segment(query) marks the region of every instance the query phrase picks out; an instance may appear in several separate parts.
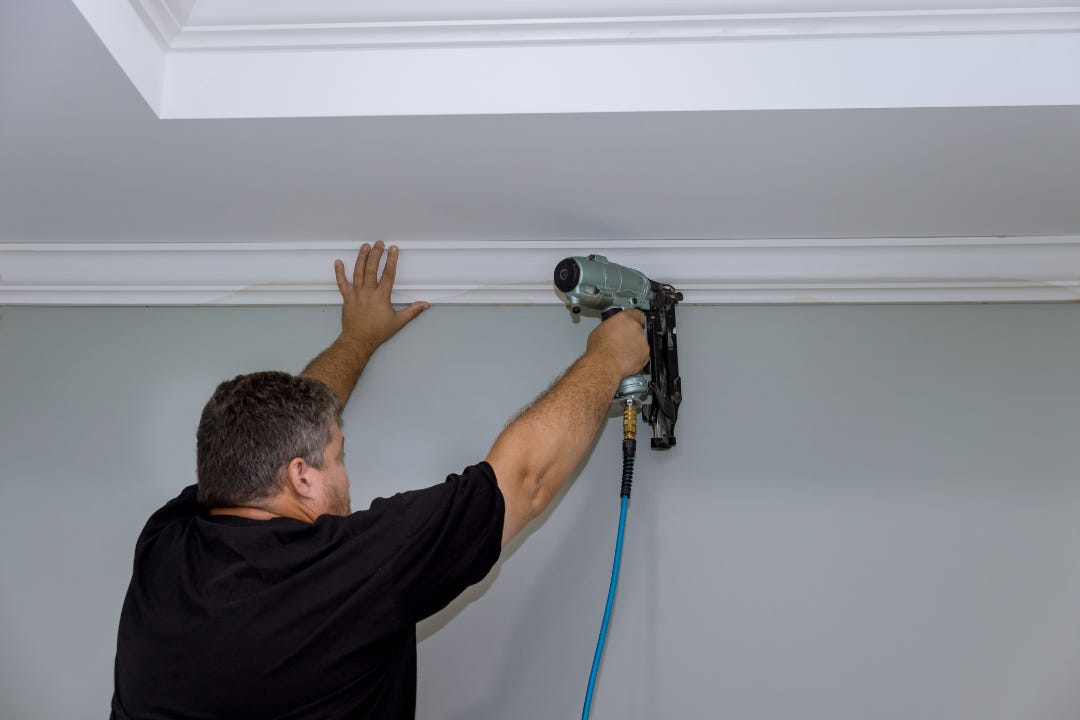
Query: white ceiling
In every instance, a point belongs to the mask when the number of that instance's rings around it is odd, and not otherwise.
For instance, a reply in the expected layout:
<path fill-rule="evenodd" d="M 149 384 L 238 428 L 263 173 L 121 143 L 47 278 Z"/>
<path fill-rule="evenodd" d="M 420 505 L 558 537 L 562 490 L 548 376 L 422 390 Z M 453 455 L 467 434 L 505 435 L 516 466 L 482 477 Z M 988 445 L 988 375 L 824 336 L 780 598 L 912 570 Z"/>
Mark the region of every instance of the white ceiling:
<path fill-rule="evenodd" d="M 158 120 L 70 0 L 7 0 L 0 4 L 0 243 L 299 242 L 353 241 L 381 237 L 394 241 L 667 241 L 690 238 L 849 238 L 1080 235 L 1080 106 L 487 115 L 467 116 Z M 252 3 L 200 0 L 190 18 L 217 21 Z M 443 3 L 366 3 L 366 12 L 425 15 Z M 285 15 L 296 3 L 259 3 Z M 1062 68 L 1063 77 L 1076 82 L 1076 69 Z M 470 5 L 487 13 L 495 3 Z"/>

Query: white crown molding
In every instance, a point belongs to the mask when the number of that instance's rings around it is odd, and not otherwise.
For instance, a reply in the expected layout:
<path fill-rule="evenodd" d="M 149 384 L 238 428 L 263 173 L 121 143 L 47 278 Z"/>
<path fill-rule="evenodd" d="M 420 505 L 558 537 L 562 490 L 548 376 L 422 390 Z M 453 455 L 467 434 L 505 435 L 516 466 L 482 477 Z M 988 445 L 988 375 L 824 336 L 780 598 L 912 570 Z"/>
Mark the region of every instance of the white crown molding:
<path fill-rule="evenodd" d="M 157 40 L 165 48 L 171 47 L 183 30 L 182 23 L 176 12 L 168 0 L 130 0 L 132 5 L 155 34 Z"/>
<path fill-rule="evenodd" d="M 599 253 L 683 290 L 686 305 L 743 304 L 1036 302 L 1080 300 L 1080 236 L 1064 237 L 614 241 L 400 242 L 402 261 L 395 287 L 395 303 L 424 299 L 436 304 L 532 305 L 561 303 L 552 285 L 551 271 L 564 256 Z M 192 243 L 126 244 L 48 243 L 0 244 L 0 305 L 336 305 L 340 300 L 332 280 L 332 260 L 351 259 L 358 242 L 326 243 Z"/>
<path fill-rule="evenodd" d="M 1080 85 L 1065 68 L 1080 67 L 1080 31 L 1033 34 L 974 34 L 873 37 L 759 39 L 742 41 L 532 44 L 378 49 L 335 49 L 174 52 L 169 55 L 169 84 L 159 115 L 164 118 L 443 115 L 548 113 L 730 111 L 749 110 L 1080 105 Z"/>
<path fill-rule="evenodd" d="M 583 7 L 582 17 L 498 18 L 490 6 L 479 20 L 364 22 L 365 12 L 337 3 L 338 12 L 327 15 L 314 5 L 289 14 L 331 21 L 275 24 L 271 10 L 252 1 L 243 15 L 218 15 L 243 24 L 215 24 L 212 12 L 192 12 L 192 0 L 73 0 L 159 117 L 176 119 L 631 112 L 738 111 L 749 110 L 1080 105 L 1080 87 L 1069 68 L 1080 67 L 1080 5 L 1049 7 L 1017 0 L 1008 7 L 929 11 L 896 1 L 886 6 L 867 0 L 862 12 L 804 12 L 807 2 L 770 5 L 790 12 L 690 15 L 660 10 L 651 16 L 599 15 L 597 6 Z"/>
<path fill-rule="evenodd" d="M 728 41 L 816 37 L 893 36 L 944 34 L 1060 32 L 1080 30 L 1080 7 L 1031 8 L 793 13 L 551 18 L 376 22 L 339 22 L 292 24 L 204 25 L 190 24 L 171 34 L 171 49 L 178 51 L 277 49 L 305 50 L 326 48 L 345 49 L 500 46 L 512 45 L 626 43 L 696 41 Z M 162 0 L 135 0 L 144 5 L 163 5 Z"/>

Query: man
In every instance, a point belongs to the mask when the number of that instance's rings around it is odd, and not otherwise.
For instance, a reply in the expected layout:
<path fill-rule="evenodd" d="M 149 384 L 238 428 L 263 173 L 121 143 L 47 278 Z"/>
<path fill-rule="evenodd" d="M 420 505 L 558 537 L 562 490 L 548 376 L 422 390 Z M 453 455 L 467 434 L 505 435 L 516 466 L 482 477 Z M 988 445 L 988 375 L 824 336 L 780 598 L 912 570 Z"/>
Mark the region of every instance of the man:
<path fill-rule="evenodd" d="M 428 307 L 422 301 L 395 312 L 390 301 L 399 252 L 390 246 L 381 279 L 377 274 L 384 247 L 381 242 L 360 248 L 350 283 L 340 260 L 334 267 L 343 302 L 341 335 L 298 376 L 269 372 L 241 376 L 222 383 L 204 408 L 197 433 L 197 483 L 151 516 L 137 542 L 133 573 L 119 624 L 112 717 L 117 720 L 192 718 L 342 719 L 415 717 L 416 622 L 443 609 L 456 595 L 488 574 L 503 546 L 547 506 L 582 460 L 600 428 L 620 379 L 639 370 L 649 359 L 641 312 L 627 310 L 604 322 L 589 335 L 586 351 L 542 397 L 505 428 L 483 461 L 433 487 L 373 501 L 369 510 L 351 513 L 340 414 L 373 351 Z"/>

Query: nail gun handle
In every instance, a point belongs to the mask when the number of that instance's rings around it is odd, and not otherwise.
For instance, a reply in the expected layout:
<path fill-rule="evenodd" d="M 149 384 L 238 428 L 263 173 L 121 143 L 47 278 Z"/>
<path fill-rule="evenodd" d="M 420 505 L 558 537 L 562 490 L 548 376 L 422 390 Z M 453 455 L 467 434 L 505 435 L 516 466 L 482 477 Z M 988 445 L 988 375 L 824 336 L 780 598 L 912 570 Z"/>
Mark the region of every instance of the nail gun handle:
<path fill-rule="evenodd" d="M 602 320 L 606 320 L 618 313 L 621 312 L 623 308 L 615 306 L 612 306 L 602 312 L 601 315 Z"/>

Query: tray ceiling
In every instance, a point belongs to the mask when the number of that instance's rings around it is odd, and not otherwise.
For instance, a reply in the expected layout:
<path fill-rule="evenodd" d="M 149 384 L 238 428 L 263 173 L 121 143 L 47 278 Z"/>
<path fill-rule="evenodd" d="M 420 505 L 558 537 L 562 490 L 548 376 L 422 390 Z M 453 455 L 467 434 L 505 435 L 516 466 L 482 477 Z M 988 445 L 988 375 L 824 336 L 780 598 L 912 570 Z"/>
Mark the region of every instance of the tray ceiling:
<path fill-rule="evenodd" d="M 870 2 L 823 0 L 679 2 L 455 2 L 351 3 L 338 0 L 307 2 L 236 0 L 74 0 L 156 113 L 164 118 L 695 111 L 778 109 L 1063 105 L 1080 103 L 1080 84 L 1061 78 L 1061 69 L 1079 64 L 1080 8 L 1059 2 L 890 0 Z"/>
<path fill-rule="evenodd" d="M 915 3 L 746 2 L 700 3 L 543 3 L 544 16 L 528 3 L 158 2 L 176 21 L 176 35 L 165 44 L 143 4 L 100 0 L 11 0 L 0 10 L 0 303 L 326 303 L 334 298 L 325 268 L 361 242 L 381 237 L 401 245 L 412 263 L 402 276 L 401 301 L 420 296 L 440 302 L 556 302 L 547 277 L 558 255 L 598 251 L 689 288 L 687 302 L 929 302 L 1075 299 L 1080 291 L 1080 110 L 1078 8 L 1058 3 Z M 466 32 L 531 33 L 544 20 L 594 38 L 450 46 Z M 353 37 L 344 47 L 224 49 L 220 38 L 268 38 L 272 27 L 301 42 L 324 42 L 326 29 Z M 440 42 L 357 48 L 355 34 L 412 32 Z M 218 46 L 182 47 L 198 28 L 220 32 Z M 286 69 L 314 59 L 340 68 L 325 74 Z M 637 31 L 668 32 L 667 39 L 616 36 L 644 17 Z M 383 78 L 408 65 L 422 82 L 396 84 Z M 263 61 L 282 65 L 273 82 L 259 78 Z M 357 56 L 379 71 L 347 77 Z M 679 28 L 712 36 L 686 42 L 669 34 Z M 623 103 L 630 111 L 593 112 Z"/>

